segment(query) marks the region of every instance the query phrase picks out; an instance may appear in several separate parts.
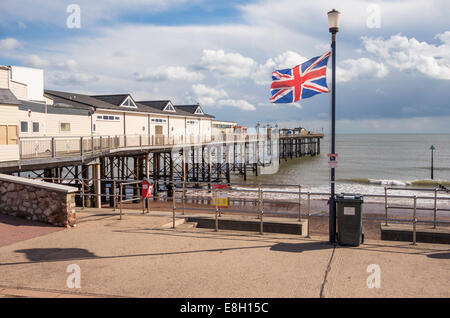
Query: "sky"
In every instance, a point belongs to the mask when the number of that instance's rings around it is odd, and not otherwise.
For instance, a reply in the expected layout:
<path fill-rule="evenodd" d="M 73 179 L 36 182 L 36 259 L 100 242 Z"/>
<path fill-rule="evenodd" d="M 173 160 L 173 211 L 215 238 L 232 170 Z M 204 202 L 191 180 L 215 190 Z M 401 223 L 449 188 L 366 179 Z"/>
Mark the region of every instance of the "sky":
<path fill-rule="evenodd" d="M 327 12 L 334 8 L 341 12 L 340 30 L 337 35 L 336 74 L 336 133 L 450 133 L 450 23 L 450 0 L 393 0 L 389 1 L 341 0 L 316 0 L 312 1 L 284 0 L 223 1 L 215 0 L 106 0 L 102 1 L 74 0 L 16 0 L 0 2 L 0 64 L 44 68 L 45 88 L 87 94 L 113 94 L 130 93 L 135 100 L 170 100 L 175 104 L 200 103 L 205 111 L 222 120 L 236 121 L 248 127 L 254 127 L 257 122 L 291 128 L 301 126 L 311 130 L 329 132 L 332 94 L 321 94 L 290 104 L 273 104 L 269 103 L 271 74 L 274 70 L 293 67 L 330 50 L 330 34 L 328 30 Z M 330 67 L 326 76 L 331 79 Z"/>

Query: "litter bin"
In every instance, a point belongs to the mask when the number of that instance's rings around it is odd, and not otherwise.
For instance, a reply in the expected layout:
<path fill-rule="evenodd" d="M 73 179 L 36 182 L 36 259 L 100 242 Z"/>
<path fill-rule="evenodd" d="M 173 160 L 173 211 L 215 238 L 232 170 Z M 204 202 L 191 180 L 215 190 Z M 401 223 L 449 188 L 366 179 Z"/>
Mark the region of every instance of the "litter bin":
<path fill-rule="evenodd" d="M 337 194 L 335 199 L 337 207 L 337 222 L 338 228 L 337 239 L 339 244 L 342 245 L 358 246 L 364 242 L 364 235 L 362 232 L 362 210 L 363 196 L 359 194 L 343 194 Z"/>

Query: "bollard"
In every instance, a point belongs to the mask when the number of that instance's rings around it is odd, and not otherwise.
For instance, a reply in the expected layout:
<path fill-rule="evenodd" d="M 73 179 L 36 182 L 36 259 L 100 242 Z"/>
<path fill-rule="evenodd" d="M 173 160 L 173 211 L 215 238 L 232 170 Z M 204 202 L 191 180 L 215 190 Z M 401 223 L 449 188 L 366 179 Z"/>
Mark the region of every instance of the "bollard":
<path fill-rule="evenodd" d="M 413 219 L 413 245 L 417 245 L 416 240 L 416 226 L 417 220 L 416 216 L 417 206 L 417 197 L 418 196 L 414 195 L 414 207 L 413 214 L 414 212 Z"/>

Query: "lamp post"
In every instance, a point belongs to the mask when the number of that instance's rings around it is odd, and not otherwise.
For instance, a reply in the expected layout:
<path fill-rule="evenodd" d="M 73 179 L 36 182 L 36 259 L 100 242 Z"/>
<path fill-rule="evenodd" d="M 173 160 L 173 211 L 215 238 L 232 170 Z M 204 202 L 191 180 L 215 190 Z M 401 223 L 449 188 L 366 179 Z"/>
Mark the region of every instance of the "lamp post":
<path fill-rule="evenodd" d="M 335 85 L 336 53 L 336 34 L 339 29 L 339 17 L 340 13 L 334 9 L 328 12 L 328 20 L 329 30 L 331 34 L 332 64 L 332 102 L 331 117 L 332 121 L 331 128 L 331 154 L 333 155 L 336 153 L 335 148 Z M 330 181 L 331 189 L 331 193 L 329 203 L 329 240 L 331 244 L 335 244 L 336 228 L 336 216 L 335 193 L 335 168 L 331 167 Z"/>

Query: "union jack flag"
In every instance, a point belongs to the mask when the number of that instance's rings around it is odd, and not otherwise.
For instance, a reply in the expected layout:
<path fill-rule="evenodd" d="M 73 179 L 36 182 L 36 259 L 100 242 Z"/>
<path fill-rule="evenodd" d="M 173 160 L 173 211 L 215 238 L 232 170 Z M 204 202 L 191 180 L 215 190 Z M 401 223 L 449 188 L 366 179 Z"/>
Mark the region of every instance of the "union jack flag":
<path fill-rule="evenodd" d="M 328 93 L 329 91 L 326 81 L 326 70 L 329 57 L 332 52 L 328 52 L 320 56 L 315 57 L 291 69 L 276 70 L 272 74 L 271 95 L 270 102 L 275 103 L 291 103 L 296 102 L 302 99 L 308 98 L 320 93 Z"/>

